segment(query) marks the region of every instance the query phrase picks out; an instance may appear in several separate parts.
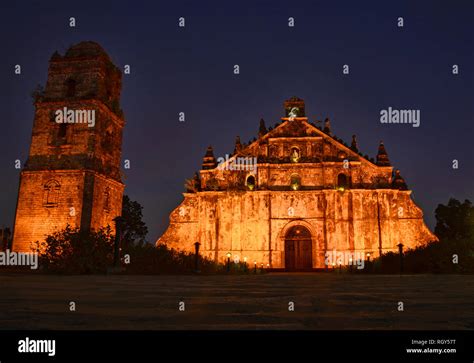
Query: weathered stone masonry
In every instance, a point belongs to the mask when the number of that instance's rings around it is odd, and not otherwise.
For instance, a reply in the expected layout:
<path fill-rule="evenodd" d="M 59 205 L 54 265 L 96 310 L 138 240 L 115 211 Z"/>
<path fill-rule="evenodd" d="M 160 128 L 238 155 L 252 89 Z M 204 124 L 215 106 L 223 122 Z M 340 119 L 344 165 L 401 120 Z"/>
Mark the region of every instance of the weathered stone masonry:
<path fill-rule="evenodd" d="M 44 240 L 45 236 L 53 232 L 64 228 L 67 224 L 85 229 L 96 229 L 109 225 L 114 230 L 113 219 L 121 214 L 122 198 L 124 186 L 121 180 L 120 166 L 122 138 L 122 130 L 125 123 L 120 107 L 121 73 L 101 47 L 93 42 L 82 42 L 70 48 L 63 57 L 55 52 L 50 60 L 47 83 L 44 91 L 38 91 L 35 100 L 35 113 L 29 157 L 21 173 L 14 230 L 13 249 L 17 251 L 29 251 L 32 242 Z M 86 123 L 56 123 L 55 112 L 66 107 L 71 110 L 95 111 L 95 125 L 91 126 Z"/>
<path fill-rule="evenodd" d="M 374 258 L 385 252 L 397 250 L 397 244 L 401 242 L 409 249 L 437 239 L 424 224 L 422 212 L 412 200 L 403 178 L 391 167 L 383 142 L 379 147 L 377 161 L 371 161 L 359 153 L 355 136 L 350 148 L 331 134 L 330 123 L 326 120 L 323 130 L 310 123 L 304 115 L 304 104 L 301 99 L 294 98 L 284 103 L 288 114 L 275 129 L 268 131 L 262 120 L 258 139 L 244 146 L 237 138 L 234 153 L 230 159 L 218 165 L 211 147 L 207 150 L 200 175 L 189 181 L 183 202 L 170 214 L 170 226 L 156 243 L 164 243 L 176 249 L 193 252 L 193 242 L 200 241 L 203 255 L 222 262 L 230 251 L 233 257 L 275 268 L 289 268 L 286 264 L 303 268 L 325 268 L 324 253 L 331 250 L 370 253 Z M 245 157 L 257 161 L 257 169 L 237 170 L 228 166 Z M 309 236 L 306 243 L 297 236 Z"/>

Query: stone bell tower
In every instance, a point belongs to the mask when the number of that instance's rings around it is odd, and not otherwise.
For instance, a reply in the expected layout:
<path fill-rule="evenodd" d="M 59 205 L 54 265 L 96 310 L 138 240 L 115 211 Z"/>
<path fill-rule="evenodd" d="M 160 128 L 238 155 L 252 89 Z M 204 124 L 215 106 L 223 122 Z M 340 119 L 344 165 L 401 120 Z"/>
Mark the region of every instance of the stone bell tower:
<path fill-rule="evenodd" d="M 32 242 L 45 240 L 45 236 L 68 225 L 85 229 L 96 229 L 109 225 L 114 230 L 113 219 L 121 214 L 124 185 L 121 180 L 120 166 L 121 158 L 122 132 L 125 123 L 120 105 L 121 73 L 100 45 L 87 41 L 73 46 L 62 56 L 55 52 L 50 59 L 47 82 L 44 90 L 37 91 L 35 95 L 35 114 L 29 156 L 21 173 L 13 240 L 13 251 L 30 251 Z"/>

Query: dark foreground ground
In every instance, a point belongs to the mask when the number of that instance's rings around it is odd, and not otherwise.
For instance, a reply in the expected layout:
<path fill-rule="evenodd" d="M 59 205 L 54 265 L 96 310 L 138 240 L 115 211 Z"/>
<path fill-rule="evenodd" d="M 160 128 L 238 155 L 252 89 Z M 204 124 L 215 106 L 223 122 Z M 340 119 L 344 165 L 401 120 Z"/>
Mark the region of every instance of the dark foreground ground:
<path fill-rule="evenodd" d="M 0 275 L 0 329 L 245 329 L 474 329 L 474 276 L 464 275 L 376 275 L 368 276 L 324 273 L 294 274 L 275 273 L 266 275 L 220 276 L 60 276 L 7 274 Z M 287 311 L 290 300 L 295 303 L 295 312 Z M 181 300 L 185 302 L 185 311 L 179 311 L 178 305 Z M 404 312 L 397 311 L 399 301 L 404 303 Z M 76 311 L 69 310 L 71 300 L 76 303 Z"/>

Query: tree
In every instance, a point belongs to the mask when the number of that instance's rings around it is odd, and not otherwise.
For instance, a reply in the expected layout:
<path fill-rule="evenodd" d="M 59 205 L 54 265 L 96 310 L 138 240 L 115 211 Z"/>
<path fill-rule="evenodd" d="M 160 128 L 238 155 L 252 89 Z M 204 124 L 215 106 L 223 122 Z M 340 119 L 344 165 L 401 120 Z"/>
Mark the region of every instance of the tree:
<path fill-rule="evenodd" d="M 146 241 L 146 236 L 148 232 L 148 229 L 146 225 L 142 220 L 143 216 L 142 212 L 143 208 L 138 202 L 130 200 L 130 198 L 126 195 L 124 195 L 122 205 L 122 247 L 127 248 L 128 246 L 138 244 L 143 245 Z"/>
<path fill-rule="evenodd" d="M 186 192 L 190 193 L 194 193 L 200 191 L 200 178 L 198 173 L 196 172 L 193 177 L 193 178 L 185 180 L 185 188 Z"/>
<path fill-rule="evenodd" d="M 469 200 L 466 200 L 462 203 L 452 197 L 446 205 L 439 204 L 435 211 L 435 215 L 437 222 L 435 229 L 435 233 L 440 240 L 414 249 L 404 252 L 404 272 L 415 273 L 474 273 L 474 208 Z M 396 273 L 399 269 L 399 260 L 400 256 L 396 253 L 388 253 L 379 258 L 379 264 L 375 260 L 376 266 L 375 271 L 385 273 Z"/>
<path fill-rule="evenodd" d="M 435 211 L 435 215 L 437 222 L 435 229 L 435 234 L 441 239 L 455 240 L 468 239 L 474 239 L 474 208 L 469 200 L 466 200 L 462 203 L 456 199 L 451 198 L 446 205 L 439 204 Z"/>
<path fill-rule="evenodd" d="M 46 271 L 60 273 L 82 274 L 99 273 L 105 273 L 113 258 L 113 247 L 114 237 L 111 233 L 110 227 L 104 228 L 97 231 L 81 230 L 67 225 L 65 229 L 59 231 L 47 236 L 45 241 L 41 242 L 37 242 L 33 244 L 33 250 L 39 254 L 40 258 L 40 264 Z"/>

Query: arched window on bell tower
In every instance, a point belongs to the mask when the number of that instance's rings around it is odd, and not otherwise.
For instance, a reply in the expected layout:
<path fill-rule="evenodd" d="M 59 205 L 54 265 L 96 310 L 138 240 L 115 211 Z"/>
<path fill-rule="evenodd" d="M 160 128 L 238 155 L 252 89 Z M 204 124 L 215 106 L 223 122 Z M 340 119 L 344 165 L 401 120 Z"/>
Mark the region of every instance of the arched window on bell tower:
<path fill-rule="evenodd" d="M 56 126 L 58 127 L 53 128 L 52 133 L 53 131 L 53 143 L 55 146 L 59 146 L 64 145 L 68 143 L 68 124 L 66 123 L 62 123 L 58 125 Z"/>
<path fill-rule="evenodd" d="M 60 184 L 55 180 L 49 180 L 44 186 L 44 190 L 43 205 L 46 207 L 57 207 L 58 205 L 59 200 Z"/>
<path fill-rule="evenodd" d="M 74 79 L 70 78 L 66 81 L 66 96 L 69 97 L 75 97 L 76 93 L 76 82 Z"/>
<path fill-rule="evenodd" d="M 62 123 L 59 125 L 58 132 L 58 139 L 66 139 L 67 133 L 67 125 L 66 123 Z"/>

